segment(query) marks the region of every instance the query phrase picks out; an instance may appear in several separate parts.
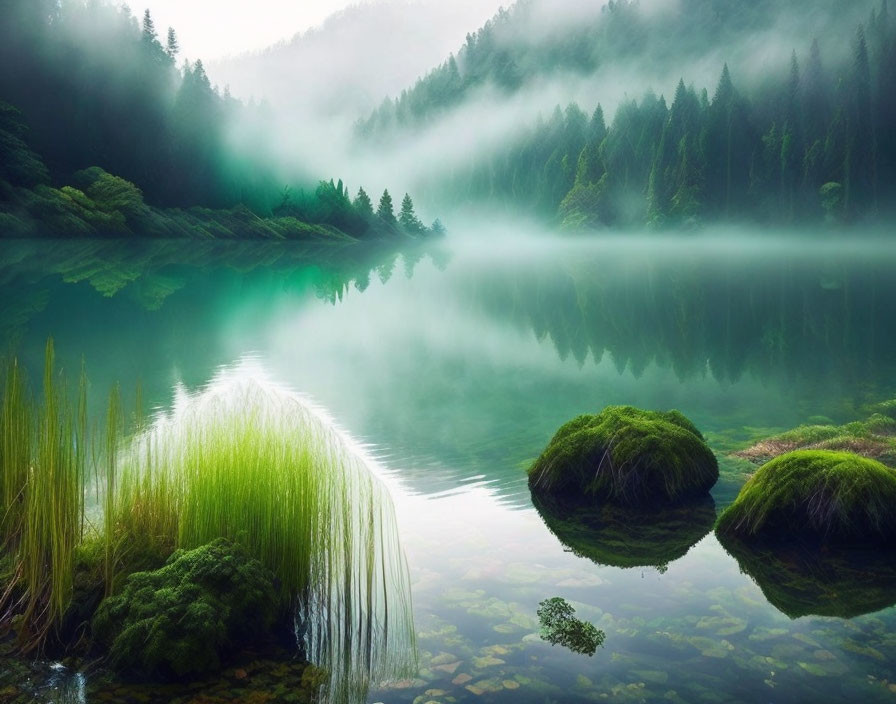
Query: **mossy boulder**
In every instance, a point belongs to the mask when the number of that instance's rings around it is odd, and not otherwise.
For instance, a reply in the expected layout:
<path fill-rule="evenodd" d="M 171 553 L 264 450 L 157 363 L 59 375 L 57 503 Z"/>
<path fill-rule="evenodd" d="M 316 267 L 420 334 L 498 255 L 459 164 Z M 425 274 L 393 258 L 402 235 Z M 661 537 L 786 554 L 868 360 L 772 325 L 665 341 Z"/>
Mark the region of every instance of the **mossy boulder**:
<path fill-rule="evenodd" d="M 596 507 L 532 494 L 533 504 L 548 528 L 564 546 L 578 556 L 599 564 L 622 568 L 651 567 L 664 571 L 669 564 L 682 557 L 698 542 L 712 531 L 716 518 L 715 503 L 709 495 L 670 507 L 642 509 L 603 504 Z"/>
<path fill-rule="evenodd" d="M 896 471 L 876 461 L 852 453 L 821 450 L 803 450 L 782 455 L 762 466 L 747 482 L 732 505 L 721 514 L 717 527 L 717 532 L 745 538 L 808 538 L 833 543 L 840 542 L 873 543 L 892 546 L 896 544 Z"/>
<path fill-rule="evenodd" d="M 163 679 L 192 677 L 217 671 L 226 657 L 269 633 L 279 612 L 274 574 L 237 545 L 220 538 L 207 545 L 188 551 L 175 551 L 164 567 L 155 571 L 135 573 L 128 578 L 121 593 L 103 600 L 93 620 L 93 631 L 96 641 L 108 648 L 110 664 L 118 670 Z"/>
<path fill-rule="evenodd" d="M 597 415 L 582 415 L 561 427 L 529 470 L 529 486 L 533 493 L 585 497 L 628 506 L 670 504 L 707 493 L 718 479 L 718 465 L 714 455 L 695 426 L 678 411 L 658 412 L 624 406 L 607 408 Z"/>

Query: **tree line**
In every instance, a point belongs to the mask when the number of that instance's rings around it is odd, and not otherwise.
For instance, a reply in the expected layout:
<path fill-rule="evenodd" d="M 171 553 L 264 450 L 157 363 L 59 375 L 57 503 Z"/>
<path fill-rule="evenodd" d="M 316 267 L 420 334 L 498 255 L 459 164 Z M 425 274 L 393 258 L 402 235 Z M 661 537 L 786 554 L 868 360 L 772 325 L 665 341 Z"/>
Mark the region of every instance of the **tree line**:
<path fill-rule="evenodd" d="M 589 117 L 577 104 L 556 108 L 548 120 L 541 119 L 513 146 L 474 160 L 472 167 L 453 176 L 445 188 L 451 199 L 462 202 L 484 199 L 531 212 L 573 228 L 637 225 L 685 226 L 705 220 L 757 220 L 765 222 L 855 222 L 891 213 L 896 177 L 896 33 L 885 0 L 866 23 L 855 30 L 848 61 L 827 66 L 818 40 L 802 60 L 794 52 L 788 68 L 748 96 L 739 91 L 726 64 L 712 96 L 680 81 L 671 103 L 650 92 L 639 101 L 623 102 L 609 126 L 599 105 Z"/>

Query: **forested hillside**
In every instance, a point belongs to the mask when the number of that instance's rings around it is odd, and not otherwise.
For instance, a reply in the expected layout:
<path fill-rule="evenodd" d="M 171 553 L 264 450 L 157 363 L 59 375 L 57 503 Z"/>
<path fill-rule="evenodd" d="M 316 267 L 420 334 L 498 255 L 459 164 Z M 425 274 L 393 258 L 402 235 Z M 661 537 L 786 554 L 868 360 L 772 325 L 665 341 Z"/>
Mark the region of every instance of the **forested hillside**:
<path fill-rule="evenodd" d="M 577 104 L 559 105 L 547 119 L 520 115 L 530 126 L 493 150 L 474 155 L 467 166 L 431 179 L 429 189 L 454 204 L 490 203 L 514 212 L 524 211 L 569 227 L 692 225 L 702 220 L 752 220 L 781 222 L 854 221 L 871 218 L 892 204 L 896 177 L 896 62 L 894 25 L 885 0 L 868 12 L 871 3 L 798 2 L 781 9 L 769 2 L 735 3 L 722 0 L 681 0 L 675 13 L 650 14 L 633 2 L 611 2 L 560 35 L 545 30 L 538 40 L 521 31 L 539 7 L 537 0 L 523 0 L 470 37 L 459 54 L 358 125 L 359 138 L 368 144 L 424 129 L 461 104 L 478 86 L 493 85 L 508 93 L 519 90 L 539 72 L 592 71 L 605 63 L 639 58 L 641 68 L 666 62 L 678 65 L 703 52 L 714 57 L 753 32 L 766 37 L 784 20 L 804 17 L 807 26 L 825 27 L 835 20 L 851 38 L 850 42 L 789 36 L 793 55 L 757 78 L 747 67 L 733 68 L 719 63 L 715 87 L 696 87 L 685 74 L 669 98 L 652 93 L 623 100 L 613 116 L 605 114 L 599 103 L 600 89 L 586 112 Z"/>
<path fill-rule="evenodd" d="M 220 237 L 363 237 L 426 232 L 421 223 L 408 230 L 376 215 L 363 201 L 353 202 L 342 182 L 306 180 L 298 163 L 289 174 L 274 169 L 272 155 L 275 144 L 266 133 L 264 108 L 239 102 L 210 82 L 201 61 L 179 63 L 177 31 L 157 29 L 148 10 L 139 20 L 127 9 L 108 3 L 47 0 L 3 0 L 0 9 L 0 213 L 5 236 L 38 234 L 73 235 L 97 234 Z"/>

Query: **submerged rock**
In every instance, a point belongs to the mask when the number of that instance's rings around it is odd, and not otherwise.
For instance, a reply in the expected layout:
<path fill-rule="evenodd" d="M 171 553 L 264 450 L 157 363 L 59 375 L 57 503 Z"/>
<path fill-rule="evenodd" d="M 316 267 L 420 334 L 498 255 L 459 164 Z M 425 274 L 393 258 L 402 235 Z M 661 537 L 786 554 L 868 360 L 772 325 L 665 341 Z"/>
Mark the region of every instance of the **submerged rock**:
<path fill-rule="evenodd" d="M 533 494 L 580 496 L 603 500 L 622 505 L 648 505 L 676 503 L 708 492 L 718 479 L 718 465 L 714 455 L 695 426 L 678 411 L 658 412 L 624 406 L 607 408 L 597 415 L 582 415 L 561 427 L 529 471 L 529 484 Z"/>
<path fill-rule="evenodd" d="M 785 454 L 763 465 L 745 485 L 732 505 L 721 514 L 717 527 L 717 533 L 748 539 L 785 539 L 800 537 L 828 543 L 846 542 L 896 545 L 896 471 L 874 460 L 850 453 L 821 450 L 805 450 Z"/>
<path fill-rule="evenodd" d="M 174 553 L 164 567 L 156 571 L 135 573 L 129 577 L 121 594 L 107 598 L 102 602 L 93 620 L 93 632 L 97 641 L 108 648 L 110 664 L 117 669 L 165 679 L 199 675 L 219 670 L 224 658 L 270 632 L 279 611 L 273 573 L 252 557 L 241 547 L 226 540 L 220 539 L 202 547 Z"/>
<path fill-rule="evenodd" d="M 537 611 L 541 628 L 540 633 L 541 638 L 553 645 L 560 645 L 567 648 L 576 653 L 593 656 L 598 647 L 602 647 L 605 639 L 605 633 L 597 628 L 592 624 L 581 620 L 575 617 L 575 610 L 566 600 L 559 597 L 554 597 L 541 602 Z"/>
<path fill-rule="evenodd" d="M 604 504 L 596 507 L 549 497 L 540 497 L 533 493 L 533 504 L 548 528 L 562 544 L 575 554 L 599 564 L 623 568 L 652 567 L 664 571 L 670 563 L 682 557 L 698 542 L 712 531 L 716 518 L 715 504 L 711 496 L 707 495 L 671 507 L 642 509 Z"/>

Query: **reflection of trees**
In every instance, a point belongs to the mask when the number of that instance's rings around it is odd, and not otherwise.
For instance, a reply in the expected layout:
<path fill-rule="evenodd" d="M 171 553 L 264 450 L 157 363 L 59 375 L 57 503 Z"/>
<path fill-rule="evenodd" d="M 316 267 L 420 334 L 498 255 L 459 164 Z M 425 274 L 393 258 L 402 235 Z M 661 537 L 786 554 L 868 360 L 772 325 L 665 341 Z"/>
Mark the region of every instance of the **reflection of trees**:
<path fill-rule="evenodd" d="M 668 564 L 682 557 L 698 542 L 712 530 L 716 515 L 714 502 L 710 496 L 674 508 L 645 510 L 617 507 L 606 504 L 590 506 L 549 499 L 532 494 L 532 502 L 548 528 L 564 545 L 577 555 L 599 564 L 625 568 L 645 566 L 652 566 L 664 571 Z"/>
<path fill-rule="evenodd" d="M 896 604 L 896 565 L 893 552 L 856 548 L 819 548 L 795 543 L 770 546 L 747 545 L 736 538 L 719 534 L 718 537 L 723 546 L 738 562 L 742 571 L 754 580 L 772 605 L 790 618 L 812 615 L 850 618 L 878 611 Z"/>
<path fill-rule="evenodd" d="M 390 278 L 397 254 L 394 247 L 357 244 L 345 247 L 291 242 L 218 242 L 81 240 L 68 242 L 16 240 L 0 243 L 0 345 L 4 351 L 16 347 L 23 358 L 36 357 L 50 333 L 56 340 L 62 366 L 77 366 L 84 355 L 93 380 L 102 386 L 120 380 L 128 390 L 141 379 L 148 404 L 165 401 L 172 374 L 189 385 L 203 384 L 212 368 L 233 361 L 227 338 L 232 312 L 238 309 L 264 310 L 281 296 L 314 297 L 334 302 L 343 298 L 351 287 L 362 289 L 371 278 Z M 255 335 L 263 317 L 252 316 L 248 335 Z"/>
<path fill-rule="evenodd" d="M 31 316 L 46 308 L 51 290 L 65 296 L 60 285 L 85 283 L 105 297 L 123 296 L 143 311 L 161 309 L 171 295 L 187 287 L 190 298 L 215 303 L 214 294 L 225 294 L 235 281 L 241 286 L 248 282 L 280 291 L 311 289 L 319 298 L 332 301 L 340 300 L 352 285 L 362 291 L 368 285 L 372 270 L 385 281 L 391 276 L 397 254 L 393 245 L 347 245 L 240 241 L 232 242 L 79 240 L 65 243 L 17 240 L 4 243 L 0 260 L 0 289 L 3 293 L 3 327 L 0 332 L 5 341 L 14 340 Z M 404 258 L 411 271 L 423 252 Z"/>
<path fill-rule="evenodd" d="M 532 330 L 539 339 L 550 338 L 561 358 L 572 357 L 581 363 L 591 356 L 599 360 L 609 351 L 616 367 L 640 375 L 650 363 L 672 368 L 681 381 L 708 372 L 720 382 L 735 382 L 748 373 L 763 379 L 779 376 L 812 379 L 832 375 L 846 383 L 872 381 L 893 367 L 892 342 L 896 337 L 896 320 L 886 302 L 893 299 L 896 287 L 889 262 L 796 260 L 795 256 L 751 258 L 640 254 L 633 247 L 623 252 L 611 251 L 533 264 L 476 277 L 468 286 L 479 303 L 493 316 L 514 320 L 520 328 Z"/>

